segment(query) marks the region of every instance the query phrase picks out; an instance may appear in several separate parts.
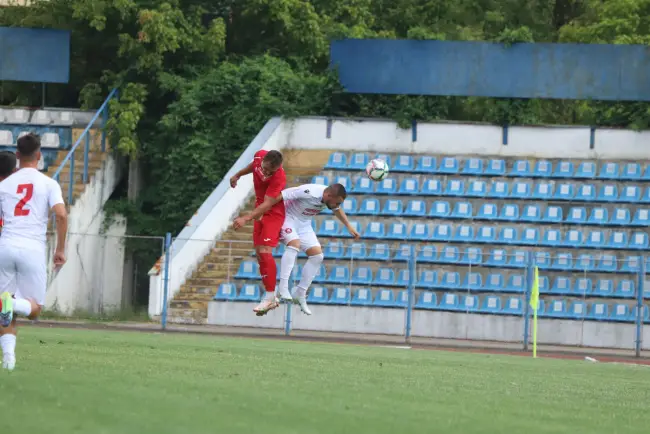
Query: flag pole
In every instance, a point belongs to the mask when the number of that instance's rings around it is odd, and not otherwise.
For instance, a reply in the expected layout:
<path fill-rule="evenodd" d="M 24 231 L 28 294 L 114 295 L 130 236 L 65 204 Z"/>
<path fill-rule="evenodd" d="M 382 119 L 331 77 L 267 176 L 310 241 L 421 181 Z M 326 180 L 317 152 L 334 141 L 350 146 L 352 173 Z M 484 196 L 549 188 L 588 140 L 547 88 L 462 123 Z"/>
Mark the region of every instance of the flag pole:
<path fill-rule="evenodd" d="M 537 358 L 537 309 L 534 309 L 533 328 L 533 358 Z"/>

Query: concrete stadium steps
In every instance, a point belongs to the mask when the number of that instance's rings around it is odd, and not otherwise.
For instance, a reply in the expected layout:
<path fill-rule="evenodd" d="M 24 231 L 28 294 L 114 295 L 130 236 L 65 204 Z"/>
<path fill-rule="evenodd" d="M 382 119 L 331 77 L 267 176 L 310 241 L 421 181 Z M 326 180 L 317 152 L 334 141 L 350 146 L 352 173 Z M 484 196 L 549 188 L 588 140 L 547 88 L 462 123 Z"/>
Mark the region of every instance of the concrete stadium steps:
<path fill-rule="evenodd" d="M 250 259 L 254 260 L 252 240 L 253 226 L 250 224 L 238 231 L 229 228 L 214 245 L 212 249 L 199 265 L 194 273 L 181 287 L 178 293 L 170 303 L 168 313 L 168 320 L 175 323 L 192 324 L 205 324 L 207 320 L 207 310 L 208 302 L 212 300 L 220 284 L 232 281 L 242 261 Z M 311 182 L 312 177 L 321 172 L 332 151 L 287 150 L 283 152 L 285 170 L 287 174 L 287 188 Z M 239 212 L 240 214 L 251 211 L 254 207 L 254 200 L 250 200 Z M 227 241 L 239 241 L 242 243 L 231 243 Z"/>

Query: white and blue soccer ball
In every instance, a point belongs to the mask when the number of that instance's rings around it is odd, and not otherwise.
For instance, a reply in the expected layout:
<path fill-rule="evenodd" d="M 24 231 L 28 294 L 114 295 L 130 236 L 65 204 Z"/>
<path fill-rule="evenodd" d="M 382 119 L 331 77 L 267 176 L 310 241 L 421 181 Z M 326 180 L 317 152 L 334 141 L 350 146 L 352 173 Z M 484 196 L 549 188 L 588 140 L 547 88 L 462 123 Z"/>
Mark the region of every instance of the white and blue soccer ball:
<path fill-rule="evenodd" d="M 373 159 L 367 164 L 366 169 L 366 173 L 369 179 L 377 182 L 382 180 L 388 176 L 389 170 L 388 164 L 384 160 L 380 159 Z"/>

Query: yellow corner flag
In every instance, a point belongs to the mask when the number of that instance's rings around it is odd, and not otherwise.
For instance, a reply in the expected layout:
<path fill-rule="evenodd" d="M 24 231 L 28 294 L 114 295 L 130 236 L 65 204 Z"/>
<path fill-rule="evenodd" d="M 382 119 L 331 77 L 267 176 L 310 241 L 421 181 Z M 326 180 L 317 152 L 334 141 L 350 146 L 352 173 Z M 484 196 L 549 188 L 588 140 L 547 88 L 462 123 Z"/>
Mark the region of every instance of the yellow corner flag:
<path fill-rule="evenodd" d="M 534 271 L 534 277 L 531 295 L 530 302 L 530 306 L 533 310 L 533 357 L 536 358 L 537 356 L 537 313 L 539 305 L 539 282 L 538 267 L 535 266 Z"/>

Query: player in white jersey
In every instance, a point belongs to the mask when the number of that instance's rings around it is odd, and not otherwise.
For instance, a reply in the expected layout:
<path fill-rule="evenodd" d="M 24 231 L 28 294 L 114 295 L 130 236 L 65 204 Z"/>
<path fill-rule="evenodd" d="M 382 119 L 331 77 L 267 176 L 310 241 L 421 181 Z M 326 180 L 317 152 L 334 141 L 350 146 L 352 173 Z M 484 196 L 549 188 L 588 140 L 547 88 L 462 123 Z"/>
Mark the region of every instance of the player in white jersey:
<path fill-rule="evenodd" d="M 46 234 L 50 211 L 56 215 L 57 243 L 54 256 L 55 267 L 61 267 L 65 262 L 65 241 L 67 230 L 67 213 L 64 203 L 60 186 L 57 182 L 38 171 L 37 166 L 41 156 L 39 136 L 29 134 L 18 139 L 16 156 L 20 163 L 20 169 L 0 182 L 0 218 L 4 221 L 0 242 L 0 344 L 3 352 L 3 367 L 12 370 L 15 365 L 16 327 L 15 314 L 34 319 L 38 317 L 44 304 L 47 281 L 46 252 Z"/>
<path fill-rule="evenodd" d="M 318 214 L 327 207 L 332 210 L 334 214 L 356 240 L 360 236 L 350 224 L 345 213 L 340 207 L 348 194 L 342 184 L 334 184 L 328 187 L 316 184 L 307 184 L 283 190 L 280 195 L 274 198 L 274 204 L 284 200 L 285 208 L 285 220 L 281 231 L 280 240 L 287 246 L 281 260 L 280 279 L 278 288 L 279 298 L 297 303 L 305 314 L 311 315 L 306 300 L 307 292 L 319 270 L 324 258 L 321 245 L 313 229 L 312 224 L 313 217 Z M 302 271 L 301 280 L 293 290 L 289 293 L 288 282 L 297 257 L 300 250 L 306 251 L 308 258 Z M 237 228 L 247 221 L 256 218 L 260 206 L 255 211 L 243 218 L 241 222 L 234 222 Z"/>

